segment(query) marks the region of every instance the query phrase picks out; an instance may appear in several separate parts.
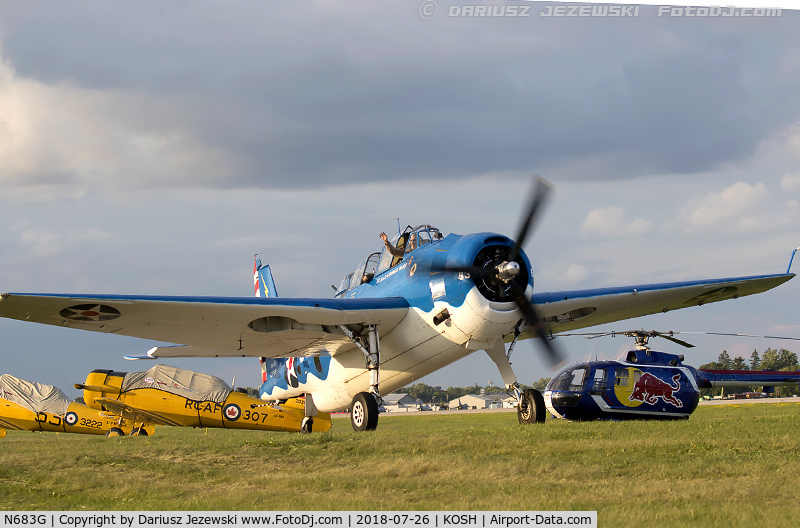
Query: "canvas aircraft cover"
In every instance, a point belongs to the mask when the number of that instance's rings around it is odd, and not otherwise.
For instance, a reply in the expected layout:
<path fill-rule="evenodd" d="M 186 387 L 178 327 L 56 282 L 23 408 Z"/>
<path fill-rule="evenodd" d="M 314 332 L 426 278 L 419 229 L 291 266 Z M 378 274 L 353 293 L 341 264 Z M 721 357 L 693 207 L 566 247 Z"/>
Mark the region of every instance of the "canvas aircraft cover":
<path fill-rule="evenodd" d="M 180 369 L 165 365 L 157 365 L 152 368 L 143 372 L 128 373 L 122 381 L 122 392 L 144 388 L 154 388 L 168 392 L 196 401 L 212 401 L 218 403 L 223 403 L 232 390 L 223 380 L 217 377 L 188 370 Z"/>
<path fill-rule="evenodd" d="M 22 406 L 34 412 L 46 412 L 58 415 L 63 415 L 67 412 L 70 401 L 63 391 L 56 387 L 35 382 L 31 382 L 17 378 L 8 374 L 2 374 L 0 378 L 0 397 Z"/>

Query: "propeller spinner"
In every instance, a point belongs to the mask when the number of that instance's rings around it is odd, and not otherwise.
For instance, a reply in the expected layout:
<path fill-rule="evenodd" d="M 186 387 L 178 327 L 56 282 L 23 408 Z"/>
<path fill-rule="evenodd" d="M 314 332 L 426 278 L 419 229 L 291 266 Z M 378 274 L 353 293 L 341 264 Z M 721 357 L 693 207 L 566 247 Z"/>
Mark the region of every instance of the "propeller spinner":
<path fill-rule="evenodd" d="M 516 236 L 514 246 L 510 248 L 501 246 L 488 247 L 479 253 L 472 266 L 457 267 L 446 266 L 443 271 L 462 272 L 469 273 L 473 278 L 478 288 L 486 298 L 495 301 L 516 303 L 528 325 L 538 336 L 551 366 L 561 362 L 562 356 L 546 332 L 545 327 L 535 308 L 525 294 L 528 283 L 528 271 L 518 258 L 521 250 L 528 236 L 532 231 L 547 199 L 553 189 L 552 185 L 541 177 L 536 176 L 536 182 L 527 204 L 526 211 Z"/>

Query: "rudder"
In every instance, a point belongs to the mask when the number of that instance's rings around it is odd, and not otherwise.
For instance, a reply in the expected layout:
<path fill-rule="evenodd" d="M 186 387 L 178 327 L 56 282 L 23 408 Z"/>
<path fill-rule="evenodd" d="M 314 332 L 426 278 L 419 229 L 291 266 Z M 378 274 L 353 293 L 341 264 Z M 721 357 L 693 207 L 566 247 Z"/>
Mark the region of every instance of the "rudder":
<path fill-rule="evenodd" d="M 256 297 L 278 297 L 273 277 L 269 265 L 262 265 L 260 260 L 254 255 L 255 260 L 253 276 L 254 280 L 254 292 Z"/>

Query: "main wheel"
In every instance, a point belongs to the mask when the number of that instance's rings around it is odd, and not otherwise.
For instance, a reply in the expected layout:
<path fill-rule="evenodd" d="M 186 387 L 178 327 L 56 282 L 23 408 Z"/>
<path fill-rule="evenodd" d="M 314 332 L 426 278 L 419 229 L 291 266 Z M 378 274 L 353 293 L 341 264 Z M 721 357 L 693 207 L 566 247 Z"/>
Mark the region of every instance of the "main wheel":
<path fill-rule="evenodd" d="M 138 427 L 131 430 L 130 436 L 148 436 L 148 435 L 147 431 L 143 428 Z"/>
<path fill-rule="evenodd" d="M 520 424 L 545 423 L 546 409 L 543 396 L 538 390 L 532 389 L 527 389 L 523 394 L 522 400 L 518 409 L 518 419 Z"/>
<path fill-rule="evenodd" d="M 376 429 L 377 425 L 379 412 L 377 403 L 373 395 L 367 392 L 359 392 L 353 399 L 350 409 L 351 425 L 356 432 L 372 430 Z"/>
<path fill-rule="evenodd" d="M 118 427 L 110 427 L 112 428 L 108 429 L 105 435 L 107 437 L 119 437 L 124 436 L 124 431 Z"/>
<path fill-rule="evenodd" d="M 305 434 L 310 433 L 312 432 L 313 426 L 313 421 L 314 423 L 313 417 L 305 417 L 302 421 L 301 426 L 301 430 L 300 432 Z"/>

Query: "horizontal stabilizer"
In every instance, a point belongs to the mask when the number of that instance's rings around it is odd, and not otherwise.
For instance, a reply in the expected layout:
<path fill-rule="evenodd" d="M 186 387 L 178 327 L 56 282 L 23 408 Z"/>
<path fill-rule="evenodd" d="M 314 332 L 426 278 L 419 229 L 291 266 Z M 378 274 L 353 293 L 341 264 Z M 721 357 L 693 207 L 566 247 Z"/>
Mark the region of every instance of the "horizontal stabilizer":
<path fill-rule="evenodd" d="M 152 360 L 166 358 L 197 358 L 230 357 L 246 357 L 250 354 L 244 354 L 232 352 L 226 352 L 219 350 L 187 345 L 167 345 L 165 346 L 157 346 L 150 349 L 146 355 L 138 356 L 125 356 L 125 359 L 137 360 L 142 359 L 148 359 Z"/>

